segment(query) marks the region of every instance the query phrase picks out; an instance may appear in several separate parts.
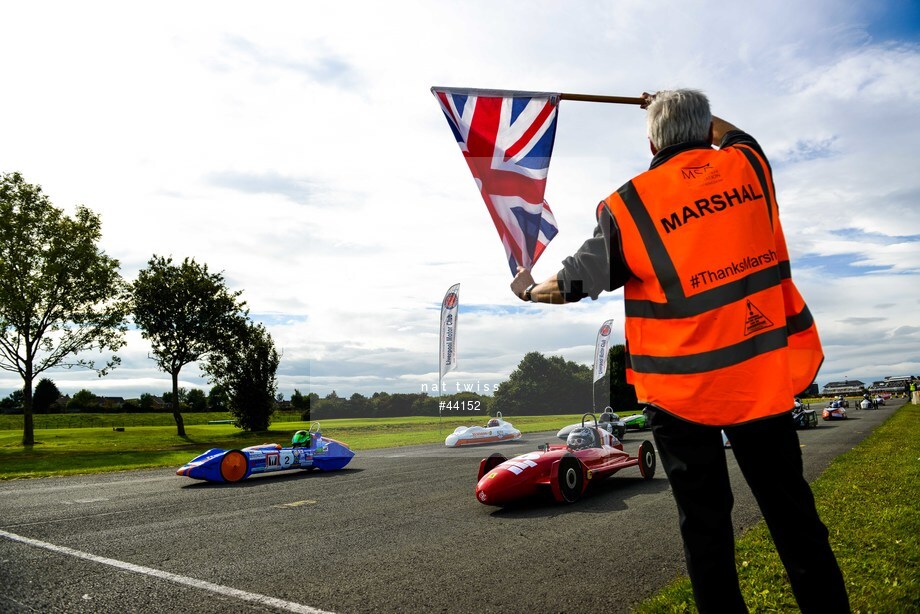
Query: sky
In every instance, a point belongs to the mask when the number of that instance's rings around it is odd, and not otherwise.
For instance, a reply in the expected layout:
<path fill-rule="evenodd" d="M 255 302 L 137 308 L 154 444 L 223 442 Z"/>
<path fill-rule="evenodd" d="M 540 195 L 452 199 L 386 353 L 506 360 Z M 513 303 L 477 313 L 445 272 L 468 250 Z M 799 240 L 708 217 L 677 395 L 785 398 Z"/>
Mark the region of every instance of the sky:
<path fill-rule="evenodd" d="M 527 352 L 536 351 L 591 365 L 597 328 L 614 318 L 613 342 L 623 342 L 623 290 L 562 307 L 524 304 L 512 294 L 504 250 L 430 87 L 449 86 L 632 96 L 661 89 L 694 87 L 709 95 L 713 112 L 757 137 L 770 159 L 795 280 L 817 321 L 827 357 L 817 383 L 920 373 L 920 165 L 914 152 L 920 133 L 920 5 L 910 1 L 727 2 L 365 1 L 334 2 L 19 3 L 6 7 L 1 21 L 0 172 L 20 172 L 67 212 L 82 204 L 102 216 L 102 250 L 120 261 L 122 275 L 131 282 L 152 256 L 190 257 L 225 275 L 229 288 L 242 291 L 252 319 L 265 324 L 280 351 L 279 390 L 287 397 L 296 389 L 322 396 L 426 391 L 438 384 L 439 303 L 450 285 L 459 282 L 458 368 L 444 380 L 448 388 L 491 389 L 506 379 Z M 533 269 L 537 280 L 553 274 L 593 231 L 596 203 L 649 165 L 644 112 L 635 106 L 564 101 L 560 105 L 556 141 L 545 194 L 561 230 Z M 170 380 L 148 357 L 150 345 L 132 328 L 119 367 L 102 379 L 89 370 L 46 371 L 64 394 L 87 388 L 98 395 L 132 397 L 169 390 Z M 210 387 L 194 363 L 179 374 L 183 387 Z M 15 374 L 0 371 L 0 396 L 22 386 Z"/>

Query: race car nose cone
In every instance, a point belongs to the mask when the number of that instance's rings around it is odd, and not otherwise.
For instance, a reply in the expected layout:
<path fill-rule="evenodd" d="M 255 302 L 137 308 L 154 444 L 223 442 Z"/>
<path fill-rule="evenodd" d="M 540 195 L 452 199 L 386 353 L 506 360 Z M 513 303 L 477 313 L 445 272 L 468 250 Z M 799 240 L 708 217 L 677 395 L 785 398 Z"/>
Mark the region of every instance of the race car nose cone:
<path fill-rule="evenodd" d="M 476 487 L 476 497 L 482 503 L 488 505 L 497 505 L 501 503 L 503 499 L 502 495 L 502 490 L 497 472 L 493 469 L 480 480 Z"/>
<path fill-rule="evenodd" d="M 476 486 L 476 497 L 482 503 L 488 505 L 502 505 L 516 499 L 529 494 L 533 486 L 530 480 L 522 479 L 519 475 L 500 467 L 496 467 L 485 474 Z"/>

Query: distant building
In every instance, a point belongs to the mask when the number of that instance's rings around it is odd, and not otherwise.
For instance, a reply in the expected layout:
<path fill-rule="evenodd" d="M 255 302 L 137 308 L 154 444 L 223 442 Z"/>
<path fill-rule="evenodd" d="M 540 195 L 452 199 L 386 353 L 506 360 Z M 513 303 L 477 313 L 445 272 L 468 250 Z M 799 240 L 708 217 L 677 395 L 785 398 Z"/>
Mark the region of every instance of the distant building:
<path fill-rule="evenodd" d="M 866 384 L 859 380 L 846 380 L 842 382 L 830 382 L 823 387 L 822 396 L 836 396 L 841 395 L 845 396 L 849 395 L 862 394 Z"/>
<path fill-rule="evenodd" d="M 917 378 L 913 376 L 887 376 L 883 380 L 874 382 L 868 387 L 868 391 L 874 393 L 888 392 L 889 393 L 903 393 L 912 381 L 917 381 Z"/>

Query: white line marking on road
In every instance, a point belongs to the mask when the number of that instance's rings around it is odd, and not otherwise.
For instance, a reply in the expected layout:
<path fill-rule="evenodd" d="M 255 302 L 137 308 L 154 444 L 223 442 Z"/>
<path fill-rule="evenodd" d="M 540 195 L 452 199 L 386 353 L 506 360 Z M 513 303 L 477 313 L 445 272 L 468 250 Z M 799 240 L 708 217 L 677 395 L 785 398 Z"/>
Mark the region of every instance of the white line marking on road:
<path fill-rule="evenodd" d="M 111 566 L 123 570 L 142 574 L 170 581 L 176 583 L 262 605 L 304 614 L 331 614 L 333 613 L 305 605 L 255 593 L 249 592 L 159 570 L 99 556 L 69 548 L 21 536 L 0 530 L 0 537 L 4 537 L 14 541 L 83 559 Z"/>

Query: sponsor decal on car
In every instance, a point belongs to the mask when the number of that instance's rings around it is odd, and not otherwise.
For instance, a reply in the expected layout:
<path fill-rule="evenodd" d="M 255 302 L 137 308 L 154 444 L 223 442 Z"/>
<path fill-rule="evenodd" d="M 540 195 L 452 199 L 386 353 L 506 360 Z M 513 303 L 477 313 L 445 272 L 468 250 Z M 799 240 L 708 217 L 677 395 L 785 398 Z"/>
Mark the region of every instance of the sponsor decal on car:
<path fill-rule="evenodd" d="M 536 467 L 537 463 L 533 462 L 541 457 L 539 453 L 529 453 L 531 454 L 522 455 L 505 462 L 500 467 L 509 471 L 516 475 L 519 475 L 529 467 Z"/>

